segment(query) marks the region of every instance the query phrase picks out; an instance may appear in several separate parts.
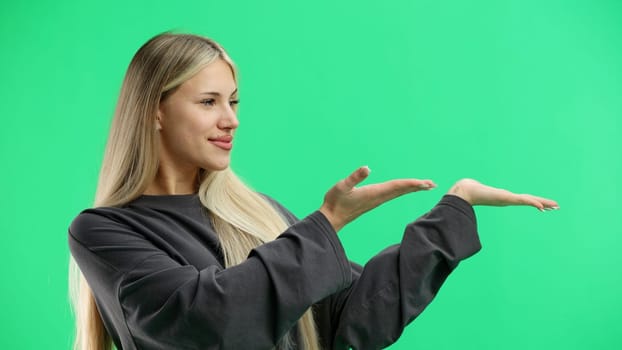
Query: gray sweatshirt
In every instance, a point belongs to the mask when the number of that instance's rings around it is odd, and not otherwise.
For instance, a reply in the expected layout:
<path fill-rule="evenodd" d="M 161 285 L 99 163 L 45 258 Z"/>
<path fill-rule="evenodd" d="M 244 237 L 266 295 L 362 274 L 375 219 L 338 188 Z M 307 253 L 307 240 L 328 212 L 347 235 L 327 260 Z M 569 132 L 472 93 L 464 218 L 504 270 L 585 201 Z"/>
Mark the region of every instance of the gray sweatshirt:
<path fill-rule="evenodd" d="M 273 349 L 285 334 L 296 331 L 296 323 L 308 307 L 312 306 L 323 349 L 380 349 L 394 343 L 408 324 L 430 303 L 447 277 L 460 261 L 476 253 L 480 248 L 474 211 L 468 203 L 457 196 L 445 195 L 433 209 L 406 227 L 401 243 L 384 249 L 362 267 L 349 261 L 334 230 L 323 214 L 317 210 L 300 221 L 276 201 L 268 199 L 290 222 L 291 226 L 276 239 L 252 250 L 245 262 L 225 269 L 217 235 L 196 195 L 145 195 L 121 207 L 101 207 L 83 210 L 71 223 L 68 236 L 70 251 L 91 287 L 106 328 L 118 349 Z"/>

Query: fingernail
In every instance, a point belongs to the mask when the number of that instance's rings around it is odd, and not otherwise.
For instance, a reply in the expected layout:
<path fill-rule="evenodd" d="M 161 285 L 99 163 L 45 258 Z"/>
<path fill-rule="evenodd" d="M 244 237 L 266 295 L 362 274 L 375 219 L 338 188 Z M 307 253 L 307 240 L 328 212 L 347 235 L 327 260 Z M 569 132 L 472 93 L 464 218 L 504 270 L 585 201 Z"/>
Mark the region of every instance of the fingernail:
<path fill-rule="evenodd" d="M 425 189 L 430 188 L 430 185 L 426 184 L 422 184 L 418 186 L 420 187 L 418 188 Z"/>
<path fill-rule="evenodd" d="M 539 211 L 544 212 L 544 209 L 540 208 L 538 208 Z"/>

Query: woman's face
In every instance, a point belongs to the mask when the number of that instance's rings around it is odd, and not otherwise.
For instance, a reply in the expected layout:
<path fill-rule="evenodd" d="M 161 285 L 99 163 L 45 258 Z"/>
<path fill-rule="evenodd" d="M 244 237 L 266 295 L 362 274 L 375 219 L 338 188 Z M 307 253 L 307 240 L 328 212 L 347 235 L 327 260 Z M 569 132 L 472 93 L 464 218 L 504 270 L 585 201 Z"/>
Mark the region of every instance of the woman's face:
<path fill-rule="evenodd" d="M 171 94 L 161 101 L 158 114 L 157 126 L 161 136 L 160 157 L 161 164 L 183 172 L 193 172 L 200 168 L 210 171 L 225 170 L 230 164 L 230 152 L 233 145 L 233 135 L 239 123 L 237 119 L 237 86 L 230 67 L 225 61 L 219 59 L 207 66 L 192 78 L 182 84 Z"/>

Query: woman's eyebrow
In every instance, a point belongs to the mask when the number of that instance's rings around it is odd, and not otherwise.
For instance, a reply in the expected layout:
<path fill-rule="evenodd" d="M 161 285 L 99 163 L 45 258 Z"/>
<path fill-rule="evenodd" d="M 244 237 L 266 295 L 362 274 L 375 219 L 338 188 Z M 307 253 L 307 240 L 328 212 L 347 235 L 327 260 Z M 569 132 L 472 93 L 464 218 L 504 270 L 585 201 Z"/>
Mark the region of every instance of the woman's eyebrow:
<path fill-rule="evenodd" d="M 220 96 L 222 95 L 218 92 L 203 92 L 200 94 L 208 94 L 213 95 Z M 231 94 L 231 96 L 235 95 L 237 93 L 238 89 L 236 88 Z"/>

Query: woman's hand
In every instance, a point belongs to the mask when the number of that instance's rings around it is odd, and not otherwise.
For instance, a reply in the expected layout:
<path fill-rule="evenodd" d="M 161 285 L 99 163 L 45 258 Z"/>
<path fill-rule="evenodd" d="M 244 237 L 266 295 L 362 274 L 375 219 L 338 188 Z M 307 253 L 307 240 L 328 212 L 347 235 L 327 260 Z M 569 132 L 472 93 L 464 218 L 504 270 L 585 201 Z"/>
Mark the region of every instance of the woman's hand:
<path fill-rule="evenodd" d="M 388 181 L 383 183 L 367 185 L 360 187 L 354 187 L 361 182 L 368 176 L 370 172 L 369 168 L 365 166 L 358 169 L 346 178 L 340 181 L 327 192 L 320 210 L 332 225 L 337 233 L 344 226 L 366 212 L 386 202 L 405 194 L 422 190 L 430 190 L 437 186 L 430 180 L 406 179 L 400 179 Z"/>
<path fill-rule="evenodd" d="M 503 189 L 496 188 L 484 185 L 473 179 L 461 179 L 447 193 L 456 195 L 464 199 L 472 205 L 500 206 L 521 205 L 537 207 L 540 211 L 560 209 L 558 205 L 555 201 L 527 194 L 516 194 Z"/>

